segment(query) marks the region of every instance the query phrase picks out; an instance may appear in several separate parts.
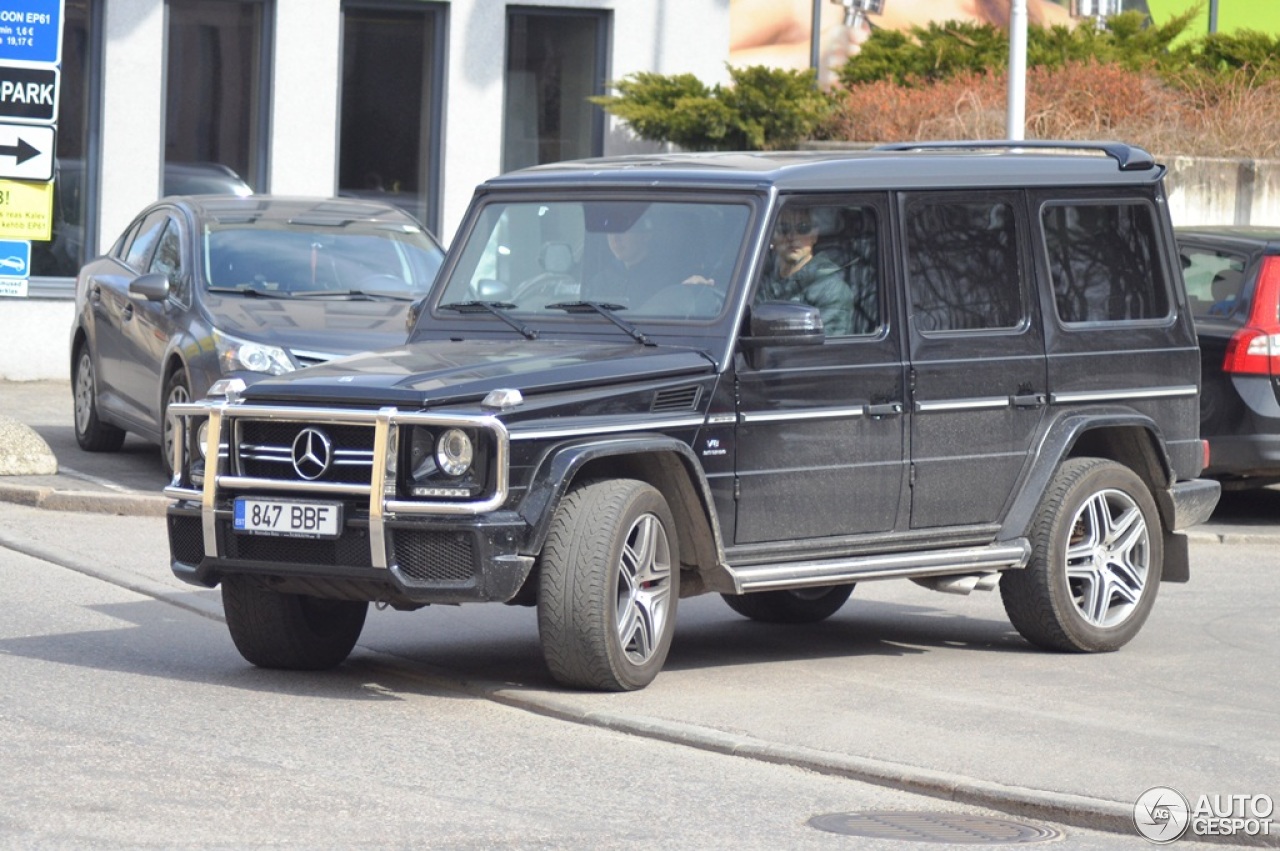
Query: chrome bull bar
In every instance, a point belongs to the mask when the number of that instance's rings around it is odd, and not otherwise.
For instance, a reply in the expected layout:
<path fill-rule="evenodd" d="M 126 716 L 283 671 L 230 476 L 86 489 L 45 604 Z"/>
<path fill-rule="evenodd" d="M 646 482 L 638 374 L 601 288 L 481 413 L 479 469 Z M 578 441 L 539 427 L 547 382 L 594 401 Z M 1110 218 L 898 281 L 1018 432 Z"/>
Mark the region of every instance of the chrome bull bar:
<path fill-rule="evenodd" d="M 504 424 L 493 416 L 411 412 L 402 412 L 393 407 L 382 407 L 378 411 L 280 406 L 262 406 L 210 402 L 172 404 L 168 411 L 177 421 L 172 459 L 174 478 L 163 492 L 170 499 L 200 502 L 204 551 L 209 556 L 219 558 L 216 510 L 220 490 L 273 491 L 296 494 L 366 498 L 368 507 L 371 562 L 376 568 L 388 568 L 386 521 L 402 515 L 413 516 L 439 515 L 452 516 L 477 515 L 498 509 L 505 503 L 509 490 L 510 435 Z M 238 476 L 230 469 L 234 452 L 234 421 L 239 418 L 316 425 L 373 425 L 374 435 L 370 482 L 366 484 L 318 482 Z M 492 437 L 493 457 L 490 462 L 493 473 L 491 492 L 480 500 L 395 499 L 398 454 L 395 450 L 400 427 L 414 425 L 440 428 L 457 427 L 488 431 Z M 201 488 L 191 484 L 185 460 L 191 419 L 208 418 L 205 458 L 206 468 Z M 393 485 L 388 496 L 388 480 Z M 225 442 L 227 453 L 220 451 Z"/>

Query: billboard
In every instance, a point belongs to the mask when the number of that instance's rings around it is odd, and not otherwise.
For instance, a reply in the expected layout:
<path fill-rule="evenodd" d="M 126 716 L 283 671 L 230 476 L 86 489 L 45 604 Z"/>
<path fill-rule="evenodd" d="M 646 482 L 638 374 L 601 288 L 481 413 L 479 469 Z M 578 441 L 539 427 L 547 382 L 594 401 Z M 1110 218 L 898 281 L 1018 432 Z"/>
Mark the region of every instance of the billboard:
<path fill-rule="evenodd" d="M 762 65 L 800 70 L 812 67 L 812 24 L 815 11 L 821 19 L 818 43 L 820 77 L 827 82 L 874 29 L 908 30 L 950 20 L 1008 26 L 1012 0 L 881 0 L 881 11 L 858 15 L 853 26 L 847 26 L 846 4 L 840 0 L 730 0 L 731 29 L 730 64 L 736 66 Z M 1108 7 L 1143 12 L 1158 24 L 1199 5 L 1201 11 L 1189 34 L 1198 35 L 1209 32 L 1210 8 L 1216 12 L 1217 31 L 1228 32 L 1245 28 L 1259 29 L 1272 34 L 1280 34 L 1280 2 L 1251 0 L 1111 0 L 1105 5 L 1096 0 L 1027 0 L 1028 23 L 1041 26 L 1074 25 L 1079 21 L 1072 10 Z M 856 0 L 846 0 L 851 5 L 857 6 Z"/>

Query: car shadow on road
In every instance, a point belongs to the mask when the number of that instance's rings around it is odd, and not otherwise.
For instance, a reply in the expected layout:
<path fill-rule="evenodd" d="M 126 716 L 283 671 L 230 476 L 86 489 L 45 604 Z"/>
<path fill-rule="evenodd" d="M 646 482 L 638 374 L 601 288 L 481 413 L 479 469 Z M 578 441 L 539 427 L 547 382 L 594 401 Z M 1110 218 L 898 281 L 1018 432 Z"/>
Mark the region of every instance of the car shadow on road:
<path fill-rule="evenodd" d="M 537 691 L 563 691 L 546 670 L 538 644 L 536 622 L 527 610 L 509 610 L 504 624 L 491 635 L 468 629 L 461 636 L 430 614 L 389 613 L 381 628 L 367 632 L 346 664 L 327 672 L 276 671 L 253 667 L 238 655 L 224 625 L 207 617 L 175 617 L 173 608 L 153 599 L 85 606 L 85 611 L 109 618 L 115 625 L 109 628 L 0 639 L 0 654 L 63 665 L 254 691 L 344 700 L 383 701 L 404 693 L 465 698 L 473 685 Z M 667 670 L 691 671 L 782 662 L 879 656 L 914 656 L 940 650 L 1015 653 L 1035 652 L 1007 624 L 925 606 L 863 601 L 816 625 L 778 625 L 758 623 L 718 612 L 719 601 L 707 599 L 679 618 Z"/>
<path fill-rule="evenodd" d="M 37 425 L 32 428 L 48 445 L 57 460 L 60 472 L 73 481 L 78 480 L 91 484 L 109 483 L 129 491 L 156 492 L 168 484 L 158 446 L 131 435 L 127 437 L 122 447 L 117 452 L 89 452 L 81 449 L 76 441 L 74 427 L 69 425 Z"/>
<path fill-rule="evenodd" d="M 1016 633 L 1008 622 L 968 616 L 939 607 L 894 603 L 859 601 L 848 604 L 832 618 L 816 624 L 767 624 L 736 617 L 679 622 L 666 669 L 678 670 L 774 662 L 877 655 L 918 655 L 941 649 L 1010 653 L 1037 652 Z"/>

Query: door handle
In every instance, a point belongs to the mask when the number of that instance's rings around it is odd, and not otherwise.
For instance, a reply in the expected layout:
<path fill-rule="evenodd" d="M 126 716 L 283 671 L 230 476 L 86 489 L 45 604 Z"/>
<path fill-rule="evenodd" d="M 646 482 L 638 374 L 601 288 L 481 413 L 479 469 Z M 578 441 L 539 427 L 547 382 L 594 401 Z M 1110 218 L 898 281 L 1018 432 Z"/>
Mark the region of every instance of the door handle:
<path fill-rule="evenodd" d="M 1042 407 L 1048 402 L 1045 394 L 1037 393 L 1030 394 L 1016 395 L 1012 397 L 1012 402 L 1015 407 L 1025 408 Z"/>
<path fill-rule="evenodd" d="M 124 306 L 122 313 L 123 319 L 128 320 L 132 318 L 134 311 L 134 307 L 132 303 L 129 303 Z"/>
<path fill-rule="evenodd" d="M 892 402 L 888 403 L 867 405 L 866 409 L 867 415 L 876 418 L 900 415 L 903 410 L 903 405 L 899 402 Z"/>

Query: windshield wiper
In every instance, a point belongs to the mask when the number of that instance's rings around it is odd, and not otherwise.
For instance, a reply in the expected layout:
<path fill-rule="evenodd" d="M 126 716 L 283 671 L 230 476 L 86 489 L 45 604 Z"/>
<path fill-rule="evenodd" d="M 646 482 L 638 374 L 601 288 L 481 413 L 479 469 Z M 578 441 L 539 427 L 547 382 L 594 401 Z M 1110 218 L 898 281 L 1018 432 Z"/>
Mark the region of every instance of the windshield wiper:
<path fill-rule="evenodd" d="M 626 309 L 624 305 L 604 302 L 584 301 L 574 301 L 557 303 L 546 305 L 547 309 L 555 309 L 564 310 L 569 313 L 597 313 L 605 318 L 643 345 L 653 345 L 648 337 L 636 327 L 618 317 L 613 311 Z"/>
<path fill-rule="evenodd" d="M 456 311 L 463 314 L 472 313 L 488 313 L 498 318 L 522 334 L 526 339 L 533 340 L 538 338 L 538 331 L 520 322 L 509 315 L 504 311 L 518 307 L 514 303 L 495 301 L 466 301 L 440 305 L 440 309 Z"/>
<path fill-rule="evenodd" d="M 351 290 L 312 290 L 293 292 L 293 298 L 336 297 L 359 298 L 366 300 L 391 299 L 401 301 L 412 301 L 414 297 L 410 294 L 395 293 L 353 289 Z"/>
<path fill-rule="evenodd" d="M 289 298 L 290 296 L 286 293 L 262 290 L 254 288 L 222 287 L 206 287 L 207 292 L 222 294 L 233 294 L 264 298 Z"/>

